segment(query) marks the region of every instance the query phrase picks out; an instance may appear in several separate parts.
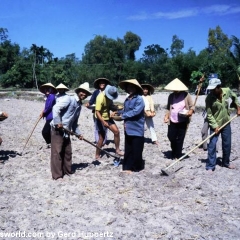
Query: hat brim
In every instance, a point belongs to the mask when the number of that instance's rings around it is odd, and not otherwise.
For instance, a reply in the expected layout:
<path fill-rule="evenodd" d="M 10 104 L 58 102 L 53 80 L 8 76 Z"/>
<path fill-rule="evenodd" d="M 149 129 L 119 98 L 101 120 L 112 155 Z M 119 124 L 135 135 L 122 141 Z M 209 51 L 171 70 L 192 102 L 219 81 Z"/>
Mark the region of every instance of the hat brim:
<path fill-rule="evenodd" d="M 81 91 L 86 93 L 88 97 L 89 96 L 93 94 L 89 91 L 83 88 L 78 88 L 76 89 L 75 90 L 76 95 L 77 94 Z"/>
<path fill-rule="evenodd" d="M 118 97 L 118 93 L 117 92 L 113 95 L 115 96 L 110 95 L 106 90 L 105 94 L 108 99 L 113 100 L 117 99 Z"/>
<path fill-rule="evenodd" d="M 131 84 L 137 87 L 138 92 L 141 94 L 143 93 L 143 89 L 142 89 L 141 85 L 138 85 L 134 83 L 129 81 L 130 80 L 125 80 L 119 83 L 119 87 L 123 90 L 127 92 L 127 88 L 126 90 L 128 84 Z"/>
<path fill-rule="evenodd" d="M 95 80 L 93 85 L 95 89 L 99 89 L 99 82 L 101 81 L 105 81 L 107 86 L 109 83 L 110 85 L 110 81 L 108 79 L 104 78 L 99 78 Z"/>
<path fill-rule="evenodd" d="M 52 88 L 53 90 L 52 94 L 53 93 L 56 94 L 57 93 L 57 89 L 51 86 L 44 85 L 46 86 L 41 86 L 39 89 L 40 92 L 44 94 L 45 94 L 45 89 L 48 88 Z"/>
<path fill-rule="evenodd" d="M 149 84 L 141 84 L 141 87 L 144 88 L 144 87 L 148 88 L 149 94 L 153 94 L 154 93 L 154 89 L 153 86 L 152 86 Z"/>

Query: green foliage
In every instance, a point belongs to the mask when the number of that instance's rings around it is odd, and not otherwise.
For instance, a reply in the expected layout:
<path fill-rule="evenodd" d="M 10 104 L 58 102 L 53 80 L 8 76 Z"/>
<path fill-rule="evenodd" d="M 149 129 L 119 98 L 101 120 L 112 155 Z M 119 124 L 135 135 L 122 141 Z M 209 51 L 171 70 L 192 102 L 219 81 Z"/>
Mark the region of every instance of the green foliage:
<path fill-rule="evenodd" d="M 199 71 L 194 71 L 191 73 L 191 77 L 190 80 L 194 85 L 198 84 L 200 79 L 203 75 L 203 73 Z"/>
<path fill-rule="evenodd" d="M 29 49 L 24 48 L 21 52 L 19 44 L 13 44 L 8 39 L 8 30 L 4 28 L 0 28 L 0 85 L 5 88 L 9 87 L 30 88 L 36 88 L 45 83 L 50 82 L 55 85 L 62 83 L 71 88 L 75 88 L 87 80 L 92 88 L 95 78 L 104 77 L 109 79 L 113 85 L 117 86 L 120 81 L 133 78 L 137 79 L 141 83 L 150 83 L 155 87 L 162 88 L 175 78 L 179 78 L 191 89 L 195 89 L 200 76 L 204 73 L 206 77 L 211 73 L 217 73 L 224 86 L 237 88 L 239 83 L 240 67 L 240 42 L 238 38 L 234 36 L 230 38 L 222 32 L 221 28 L 217 25 L 216 29 L 209 29 L 208 36 L 208 46 L 197 54 L 191 48 L 186 52 L 182 52 L 185 43 L 176 35 L 173 36 L 169 53 L 158 44 L 152 44 L 145 47 L 142 56 L 139 60 L 135 60 L 135 53 L 141 45 L 141 38 L 133 32 L 127 32 L 121 40 L 121 38 L 113 39 L 106 36 L 97 35 L 86 44 L 81 60 L 77 59 L 74 53 L 69 54 L 60 59 L 54 58 L 52 53 L 45 47 L 32 44 Z"/>

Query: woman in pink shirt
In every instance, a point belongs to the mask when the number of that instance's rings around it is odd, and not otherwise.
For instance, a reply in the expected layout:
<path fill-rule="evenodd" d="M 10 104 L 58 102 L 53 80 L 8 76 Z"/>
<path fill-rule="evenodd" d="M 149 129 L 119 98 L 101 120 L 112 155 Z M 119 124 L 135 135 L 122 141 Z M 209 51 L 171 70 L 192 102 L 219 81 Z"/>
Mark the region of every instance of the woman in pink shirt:
<path fill-rule="evenodd" d="M 182 152 L 183 144 L 187 128 L 190 121 L 190 117 L 191 117 L 195 109 L 192 99 L 189 93 L 185 91 L 189 89 L 177 78 L 176 78 L 167 85 L 164 89 L 174 91 L 168 96 L 167 110 L 164 118 L 164 122 L 168 124 L 168 136 L 170 143 L 172 151 L 172 159 L 179 158 L 182 156 Z"/>

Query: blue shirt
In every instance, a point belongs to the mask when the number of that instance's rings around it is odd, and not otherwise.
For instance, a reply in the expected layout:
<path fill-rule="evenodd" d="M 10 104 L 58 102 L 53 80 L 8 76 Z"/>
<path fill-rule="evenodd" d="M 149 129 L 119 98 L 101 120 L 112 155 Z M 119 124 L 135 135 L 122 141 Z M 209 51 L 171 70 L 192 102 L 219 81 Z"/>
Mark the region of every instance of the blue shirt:
<path fill-rule="evenodd" d="M 49 94 L 47 97 L 45 104 L 45 109 L 44 107 L 43 115 L 46 119 L 47 120 L 52 120 L 53 116 L 52 115 L 52 109 L 56 102 L 55 98 L 55 94 Z"/>
<path fill-rule="evenodd" d="M 80 115 L 82 104 L 77 95 L 76 95 L 72 97 L 64 93 L 65 94 L 58 95 L 56 101 L 56 103 L 53 108 L 53 119 L 50 126 L 54 126 L 61 123 L 63 124 L 63 127 L 79 135 L 81 134 L 81 133 L 78 127 L 78 119 Z"/>
<path fill-rule="evenodd" d="M 127 135 L 134 136 L 144 136 L 144 121 L 145 123 L 144 111 L 145 105 L 142 96 L 138 95 L 134 95 L 132 99 L 128 98 L 127 97 L 124 103 L 124 109 L 117 112 L 121 114 L 121 118 L 124 119 L 125 131 Z"/>

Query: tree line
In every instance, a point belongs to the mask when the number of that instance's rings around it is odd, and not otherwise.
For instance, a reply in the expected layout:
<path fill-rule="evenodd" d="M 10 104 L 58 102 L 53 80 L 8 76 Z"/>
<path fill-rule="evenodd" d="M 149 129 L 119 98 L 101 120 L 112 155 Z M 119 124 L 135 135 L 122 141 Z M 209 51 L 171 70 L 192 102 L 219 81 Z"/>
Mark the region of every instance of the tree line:
<path fill-rule="evenodd" d="M 25 48 L 21 51 L 19 44 L 11 42 L 8 36 L 8 30 L 5 28 L 0 28 L 0 84 L 1 88 L 36 88 L 45 83 L 50 82 L 55 85 L 62 83 L 70 88 L 74 88 L 87 80 L 93 87 L 93 83 L 96 78 L 103 77 L 110 79 L 112 84 L 116 85 L 122 80 L 135 78 L 141 83 L 148 83 L 160 88 L 164 86 L 176 77 L 180 79 L 191 89 L 194 89 L 199 79 L 203 74 L 207 77 L 212 73 L 217 73 L 224 86 L 239 88 L 240 62 L 240 40 L 235 36 L 228 37 L 222 30 L 219 25 L 214 29 L 209 29 L 208 36 L 208 45 L 197 54 L 191 47 L 187 52 L 183 52 L 184 45 L 184 41 L 175 34 L 172 38 L 172 42 L 169 48 L 165 49 L 158 44 L 149 45 L 145 47 L 141 58 L 136 60 L 135 54 L 139 49 L 141 45 L 141 37 L 129 31 L 121 38 L 113 39 L 106 36 L 97 35 L 85 45 L 84 52 L 81 59 L 76 58 L 75 53 L 69 54 L 61 58 L 54 58 L 54 54 L 47 48 L 33 44 L 29 49 Z"/>

